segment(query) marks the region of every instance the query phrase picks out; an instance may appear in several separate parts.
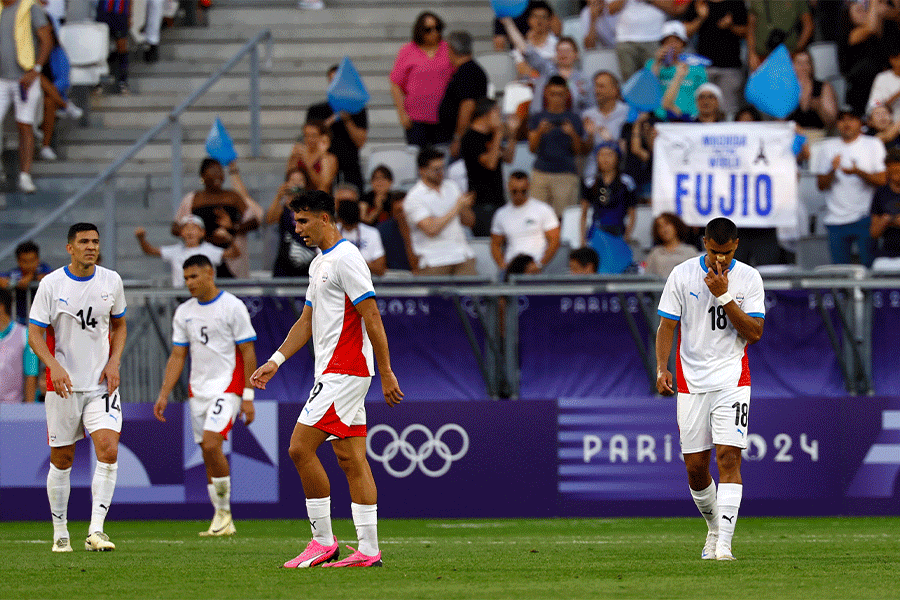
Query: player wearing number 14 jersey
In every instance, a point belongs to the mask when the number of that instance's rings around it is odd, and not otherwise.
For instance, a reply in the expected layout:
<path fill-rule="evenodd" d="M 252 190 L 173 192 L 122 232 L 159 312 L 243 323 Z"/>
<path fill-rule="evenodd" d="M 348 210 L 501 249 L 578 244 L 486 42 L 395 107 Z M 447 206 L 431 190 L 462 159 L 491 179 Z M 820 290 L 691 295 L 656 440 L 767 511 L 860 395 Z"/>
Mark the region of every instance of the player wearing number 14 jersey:
<path fill-rule="evenodd" d="M 53 552 L 72 552 L 67 525 L 67 512 L 70 489 L 70 477 L 76 441 L 84 437 L 84 430 L 91 436 L 96 453 L 97 463 L 92 482 L 92 513 L 85 549 L 95 551 L 108 551 L 116 548 L 104 531 L 104 522 L 114 492 L 117 474 L 117 451 L 123 416 L 119 396 L 119 366 L 126 337 L 124 288 L 119 274 L 96 264 L 100 249 L 99 232 L 94 224 L 78 223 L 69 228 L 66 250 L 71 256 L 70 264 L 50 273 L 40 283 L 30 311 L 29 343 L 37 356 L 47 367 L 46 410 L 50 459 L 47 488 L 54 530 Z"/>
<path fill-rule="evenodd" d="M 703 559 L 734 560 L 731 545 L 742 494 L 740 467 L 742 449 L 746 448 L 750 398 L 750 378 L 746 346 L 760 340 L 763 331 L 765 308 L 762 278 L 754 268 L 732 259 L 738 244 L 736 225 L 727 218 L 716 218 L 707 223 L 704 240 L 706 254 L 677 265 L 667 280 L 659 304 L 660 324 L 656 338 L 657 391 L 665 396 L 677 392 L 677 415 L 681 445 L 693 499 L 708 525 L 707 538 L 701 555 Z M 680 325 L 675 385 L 667 366 L 675 330 Z M 714 446 L 720 478 L 718 491 L 710 475 L 709 463 Z"/>
<path fill-rule="evenodd" d="M 183 262 L 184 280 L 192 298 L 178 307 L 173 318 L 173 349 L 166 366 L 163 383 L 154 408 L 156 419 L 165 422 L 164 412 L 168 399 L 182 372 L 188 351 L 191 356 L 190 385 L 190 403 L 194 440 L 201 448 L 207 476 L 209 496 L 215 510 L 214 517 L 207 531 L 201 532 L 200 536 L 227 536 L 235 533 L 230 504 L 231 481 L 229 464 L 223 452 L 223 445 L 236 419 L 243 414 L 247 426 L 254 420 L 254 389 L 248 385 L 256 364 L 254 344 L 256 337 L 246 305 L 232 294 L 218 289 L 214 278 L 215 272 L 209 257 L 195 254 Z"/>

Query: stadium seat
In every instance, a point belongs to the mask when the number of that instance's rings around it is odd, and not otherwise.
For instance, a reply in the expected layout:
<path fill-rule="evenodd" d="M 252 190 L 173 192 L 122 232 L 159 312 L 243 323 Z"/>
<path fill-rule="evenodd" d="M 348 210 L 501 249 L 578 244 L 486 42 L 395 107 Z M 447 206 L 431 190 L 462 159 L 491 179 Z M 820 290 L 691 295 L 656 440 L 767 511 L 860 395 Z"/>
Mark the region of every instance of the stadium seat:
<path fill-rule="evenodd" d="M 829 41 L 822 41 L 810 44 L 808 48 L 813 63 L 815 79 L 824 81 L 831 80 L 840 76 L 838 57 L 838 52 L 836 43 Z"/>
<path fill-rule="evenodd" d="M 394 185 L 396 189 L 407 191 L 418 181 L 418 170 L 416 164 L 416 148 L 404 147 L 395 147 L 393 148 L 381 148 L 372 152 L 366 162 L 365 180 L 370 181 L 372 172 L 379 165 L 384 164 L 392 171 L 394 178 Z"/>
<path fill-rule="evenodd" d="M 59 39 L 69 59 L 71 67 L 70 80 L 72 86 L 91 86 L 98 85 L 102 77 L 110 72 L 107 62 L 107 57 L 109 50 L 109 29 L 108 24 L 88 21 L 63 24 L 59 29 Z"/>
<path fill-rule="evenodd" d="M 487 75 L 489 82 L 493 85 L 495 90 L 503 89 L 509 83 L 517 79 L 517 75 L 513 59 L 508 52 L 494 52 L 481 55 L 475 57 L 475 61 L 483 68 Z"/>
<path fill-rule="evenodd" d="M 564 209 L 561 220 L 561 243 L 567 245 L 571 248 L 578 248 L 582 246 L 580 229 L 581 209 L 581 205 L 574 205 Z M 588 208 L 587 223 L 590 223 L 592 216 L 592 209 Z"/>
<path fill-rule="evenodd" d="M 525 102 L 530 102 L 533 97 L 533 87 L 520 82 L 510 82 L 504 87 L 502 103 L 502 114 L 507 115 L 515 113 L 519 105 Z"/>
<path fill-rule="evenodd" d="M 501 275 L 498 266 L 491 256 L 490 247 L 490 237 L 475 237 L 469 240 L 469 245 L 475 251 L 476 264 L 476 268 L 478 275 L 496 279 Z"/>
<path fill-rule="evenodd" d="M 583 53 L 581 61 L 582 71 L 587 77 L 592 79 L 597 72 L 603 70 L 609 71 L 614 74 L 621 84 L 621 78 L 619 65 L 615 50 L 607 48 L 588 50 Z"/>
<path fill-rule="evenodd" d="M 580 53 L 584 53 L 584 41 L 583 43 L 584 34 L 582 30 L 581 20 L 580 16 L 575 16 L 564 19 L 562 23 L 562 35 L 570 37 L 576 40 L 578 49 Z"/>
<path fill-rule="evenodd" d="M 636 208 L 636 217 L 634 229 L 632 233 L 632 239 L 637 242 L 641 249 L 648 249 L 652 247 L 653 243 L 653 225 L 654 217 L 652 213 L 652 206 L 648 204 L 639 204 Z"/>

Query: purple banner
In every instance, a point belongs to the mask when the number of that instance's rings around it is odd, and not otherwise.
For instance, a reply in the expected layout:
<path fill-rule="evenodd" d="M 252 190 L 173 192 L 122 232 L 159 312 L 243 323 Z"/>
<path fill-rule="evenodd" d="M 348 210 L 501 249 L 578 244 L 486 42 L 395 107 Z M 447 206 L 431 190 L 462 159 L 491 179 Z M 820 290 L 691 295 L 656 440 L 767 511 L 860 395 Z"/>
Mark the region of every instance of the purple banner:
<path fill-rule="evenodd" d="M 898 367 L 897 350 L 900 346 L 900 290 L 877 290 L 872 293 L 872 374 L 874 388 L 877 393 L 894 393 L 898 388 Z"/>

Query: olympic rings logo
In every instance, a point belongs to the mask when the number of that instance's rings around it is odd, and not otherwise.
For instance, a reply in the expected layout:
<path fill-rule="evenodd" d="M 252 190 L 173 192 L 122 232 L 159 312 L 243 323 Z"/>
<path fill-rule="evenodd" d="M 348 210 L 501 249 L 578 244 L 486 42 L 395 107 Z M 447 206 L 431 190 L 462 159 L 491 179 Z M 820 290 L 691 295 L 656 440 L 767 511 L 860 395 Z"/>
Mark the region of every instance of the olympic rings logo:
<path fill-rule="evenodd" d="M 462 427 L 453 422 L 440 427 L 435 434 L 422 424 L 414 424 L 407 426 L 399 435 L 392 427 L 382 424 L 370 428 L 366 441 L 368 455 L 373 459 L 383 464 L 386 471 L 396 478 L 406 478 L 418 467 L 425 475 L 435 478 L 445 475 L 449 470 L 453 462 L 465 456 L 469 448 L 469 436 Z M 379 454 L 372 449 L 372 441 L 376 435 L 382 431 L 388 434 L 391 439 Z M 443 439 L 447 432 L 454 432 L 460 437 L 461 447 L 456 453 L 451 452 L 450 447 Z M 417 431 L 423 433 L 426 439 L 417 450 L 407 439 L 410 434 Z M 424 462 L 435 452 L 445 463 L 437 469 L 430 469 Z M 392 466 L 391 462 L 400 453 L 409 463 L 405 468 L 398 470 Z"/>

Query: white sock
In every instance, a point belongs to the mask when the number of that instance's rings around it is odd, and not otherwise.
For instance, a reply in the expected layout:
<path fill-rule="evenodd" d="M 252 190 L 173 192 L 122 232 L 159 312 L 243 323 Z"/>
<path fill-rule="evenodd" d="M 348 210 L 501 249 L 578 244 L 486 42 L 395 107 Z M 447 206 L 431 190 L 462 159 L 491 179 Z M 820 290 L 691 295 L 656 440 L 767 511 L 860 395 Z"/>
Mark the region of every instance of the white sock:
<path fill-rule="evenodd" d="M 47 478 L 47 490 L 54 530 L 54 542 L 61 538 L 70 538 L 67 527 L 67 507 L 71 490 L 70 481 L 71 467 L 63 470 L 57 468 L 51 462 Z"/>
<path fill-rule="evenodd" d="M 719 524 L 719 537 L 717 545 L 717 549 L 723 547 L 730 549 L 742 496 L 742 484 L 720 483 L 718 490 L 718 510 L 720 515 Z"/>
<path fill-rule="evenodd" d="M 306 503 L 307 513 L 311 528 L 313 539 L 322 545 L 330 547 L 334 544 L 334 536 L 332 530 L 330 507 L 330 496 L 322 498 L 318 498 L 306 499 Z"/>
<path fill-rule="evenodd" d="M 117 463 L 110 464 L 97 461 L 91 487 L 92 491 L 92 512 L 88 534 L 104 530 L 104 522 L 109 509 L 115 488 L 117 476 Z"/>
<path fill-rule="evenodd" d="M 223 477 L 212 477 L 211 482 L 208 487 L 213 505 L 216 510 L 221 510 L 230 512 L 230 475 Z"/>
<path fill-rule="evenodd" d="M 691 489 L 691 494 L 696 505 L 707 523 L 709 532 L 717 532 L 719 528 L 719 512 L 717 504 L 716 484 L 713 480 L 707 488 L 699 491 Z"/>
<path fill-rule="evenodd" d="M 369 505 L 364 505 L 351 503 L 351 511 L 359 542 L 358 549 L 362 554 L 369 556 L 376 556 L 379 552 L 378 540 L 377 533 L 377 504 Z"/>

